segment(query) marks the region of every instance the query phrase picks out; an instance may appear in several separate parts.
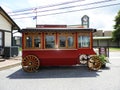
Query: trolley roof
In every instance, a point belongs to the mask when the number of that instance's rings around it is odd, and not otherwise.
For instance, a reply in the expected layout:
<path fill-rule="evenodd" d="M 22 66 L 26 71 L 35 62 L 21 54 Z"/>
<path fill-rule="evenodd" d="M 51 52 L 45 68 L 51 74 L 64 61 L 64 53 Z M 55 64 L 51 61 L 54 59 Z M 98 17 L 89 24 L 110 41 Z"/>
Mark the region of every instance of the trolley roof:
<path fill-rule="evenodd" d="M 44 32 L 51 31 L 85 31 L 96 32 L 96 29 L 90 28 L 24 28 L 26 29 L 22 29 L 21 32 L 35 32 L 40 31 Z"/>

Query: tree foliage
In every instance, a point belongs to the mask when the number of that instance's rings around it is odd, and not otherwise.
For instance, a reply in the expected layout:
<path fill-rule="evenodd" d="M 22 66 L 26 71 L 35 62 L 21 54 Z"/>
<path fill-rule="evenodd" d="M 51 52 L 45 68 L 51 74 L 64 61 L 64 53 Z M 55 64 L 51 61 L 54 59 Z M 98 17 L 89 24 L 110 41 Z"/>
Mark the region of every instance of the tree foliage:
<path fill-rule="evenodd" d="M 115 30 L 113 32 L 113 40 L 115 41 L 119 41 L 120 39 L 120 9 L 116 17 L 115 18 L 115 23 L 114 28 Z"/>

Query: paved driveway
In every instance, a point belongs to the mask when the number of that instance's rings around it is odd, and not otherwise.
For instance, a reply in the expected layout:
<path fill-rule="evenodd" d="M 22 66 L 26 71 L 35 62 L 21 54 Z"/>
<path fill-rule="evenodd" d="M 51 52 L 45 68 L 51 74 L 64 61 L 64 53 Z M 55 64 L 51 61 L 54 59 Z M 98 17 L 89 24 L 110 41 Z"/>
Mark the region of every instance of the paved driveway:
<path fill-rule="evenodd" d="M 0 90 L 120 90 L 120 53 L 113 52 L 111 53 L 110 54 L 110 60 L 111 64 L 107 64 L 107 68 L 106 69 L 102 69 L 96 72 L 94 71 L 90 71 L 84 66 L 78 66 L 60 67 L 47 67 L 41 68 L 39 72 L 35 73 L 27 73 L 22 71 L 21 66 L 17 67 L 2 71 L 0 71 Z"/>

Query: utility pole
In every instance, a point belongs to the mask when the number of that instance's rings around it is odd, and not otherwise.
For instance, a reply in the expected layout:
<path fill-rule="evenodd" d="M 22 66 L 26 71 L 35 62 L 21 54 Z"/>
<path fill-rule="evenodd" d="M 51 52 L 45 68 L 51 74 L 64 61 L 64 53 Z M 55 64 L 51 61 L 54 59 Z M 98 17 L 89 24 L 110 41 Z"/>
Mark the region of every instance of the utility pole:
<path fill-rule="evenodd" d="M 34 9 L 35 15 L 33 18 L 33 20 L 36 20 L 35 23 L 36 21 L 36 26 L 37 24 L 37 8 Z"/>
<path fill-rule="evenodd" d="M 36 9 L 36 26 L 37 24 L 37 7 Z"/>

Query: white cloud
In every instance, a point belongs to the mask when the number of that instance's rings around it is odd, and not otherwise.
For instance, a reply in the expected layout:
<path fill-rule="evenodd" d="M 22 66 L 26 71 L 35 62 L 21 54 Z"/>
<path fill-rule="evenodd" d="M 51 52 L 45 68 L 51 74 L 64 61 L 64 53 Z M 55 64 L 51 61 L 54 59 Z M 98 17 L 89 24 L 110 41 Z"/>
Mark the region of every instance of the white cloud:
<path fill-rule="evenodd" d="M 5 3 L 1 3 L 1 7 L 7 12 L 12 12 L 12 8 L 11 10 L 8 6 L 9 5 Z"/>
<path fill-rule="evenodd" d="M 104 14 L 96 13 L 98 14 L 91 14 L 90 17 L 90 27 L 94 27 L 100 30 L 100 29 L 103 30 L 113 30 L 114 21 L 114 17 L 112 15 Z"/>

